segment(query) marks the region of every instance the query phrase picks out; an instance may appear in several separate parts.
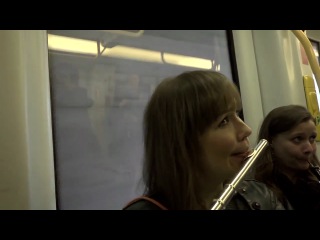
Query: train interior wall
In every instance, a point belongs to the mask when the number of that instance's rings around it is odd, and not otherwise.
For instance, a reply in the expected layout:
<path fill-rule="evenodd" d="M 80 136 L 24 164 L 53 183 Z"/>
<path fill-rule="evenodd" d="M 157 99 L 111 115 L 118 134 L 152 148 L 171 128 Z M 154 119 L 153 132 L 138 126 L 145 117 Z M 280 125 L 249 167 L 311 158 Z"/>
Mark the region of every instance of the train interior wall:
<path fill-rule="evenodd" d="M 1 84 L 0 93 L 0 134 L 1 138 L 0 149 L 0 172 L 0 209 L 35 210 L 52 210 L 57 209 L 56 174 L 54 166 L 54 152 L 52 112 L 49 72 L 49 59 L 47 41 L 47 32 L 43 30 L 0 30 L 0 42 L 2 71 L 0 71 L 0 80 Z M 234 30 L 233 34 L 239 81 L 243 103 L 244 120 L 253 128 L 253 134 L 249 137 L 252 144 L 256 143 L 257 131 L 263 118 L 274 107 L 287 104 L 298 104 L 306 106 L 302 76 L 306 74 L 312 75 L 311 67 L 302 63 L 300 43 L 290 30 Z M 319 41 L 320 37 L 319 31 L 313 30 L 307 30 L 308 36 Z M 320 147 L 318 142 L 318 154 L 320 154 Z"/>

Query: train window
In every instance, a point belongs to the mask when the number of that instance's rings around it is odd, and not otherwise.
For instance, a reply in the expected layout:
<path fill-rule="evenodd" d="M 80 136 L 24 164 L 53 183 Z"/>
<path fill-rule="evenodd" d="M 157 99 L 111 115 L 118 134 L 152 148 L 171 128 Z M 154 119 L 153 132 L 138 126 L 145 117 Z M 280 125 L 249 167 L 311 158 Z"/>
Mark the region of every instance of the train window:
<path fill-rule="evenodd" d="M 143 154 L 142 133 L 142 117 L 144 108 L 154 88 L 163 78 L 181 73 L 186 70 L 201 69 L 209 69 L 222 72 L 239 86 L 234 58 L 232 32 L 223 30 L 48 30 L 49 66 L 52 106 L 57 203 L 57 209 L 121 209 L 127 201 L 142 193 L 141 171 Z"/>

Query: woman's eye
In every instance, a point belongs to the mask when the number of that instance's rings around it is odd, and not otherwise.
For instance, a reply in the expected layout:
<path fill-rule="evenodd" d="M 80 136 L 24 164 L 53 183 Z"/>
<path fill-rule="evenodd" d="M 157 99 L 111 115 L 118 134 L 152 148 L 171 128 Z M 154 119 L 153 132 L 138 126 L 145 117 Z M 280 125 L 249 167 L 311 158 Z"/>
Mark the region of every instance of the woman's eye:
<path fill-rule="evenodd" d="M 300 137 L 297 137 L 293 138 L 293 140 L 295 143 L 299 143 L 300 142 L 302 138 Z"/>
<path fill-rule="evenodd" d="M 220 122 L 218 126 L 221 127 L 225 126 L 229 121 L 229 118 L 227 117 L 225 118 Z"/>
<path fill-rule="evenodd" d="M 310 142 L 312 143 L 316 140 L 316 136 L 312 136 L 311 138 L 310 136 Z"/>
<path fill-rule="evenodd" d="M 293 142 L 295 143 L 299 143 L 303 141 L 305 138 L 304 138 L 300 136 L 293 138 Z M 309 137 L 309 142 L 311 143 L 315 142 L 316 138 L 316 135 L 314 136 Z"/>

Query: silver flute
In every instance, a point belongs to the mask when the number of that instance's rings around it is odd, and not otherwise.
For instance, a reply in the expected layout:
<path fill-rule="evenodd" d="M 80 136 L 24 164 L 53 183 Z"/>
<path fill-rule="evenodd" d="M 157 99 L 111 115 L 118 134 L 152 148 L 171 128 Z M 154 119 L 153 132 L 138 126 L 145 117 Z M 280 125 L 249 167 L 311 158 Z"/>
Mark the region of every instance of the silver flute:
<path fill-rule="evenodd" d="M 236 190 L 237 185 L 242 181 L 244 177 L 258 157 L 267 146 L 268 145 L 268 141 L 264 139 L 261 139 L 255 148 L 254 148 L 252 153 L 247 157 L 248 159 L 245 164 L 241 169 L 239 172 L 232 181 L 231 183 L 226 185 L 226 188 L 221 195 L 216 201 L 211 209 L 212 210 L 221 210 L 229 201 L 232 197 L 234 193 Z"/>

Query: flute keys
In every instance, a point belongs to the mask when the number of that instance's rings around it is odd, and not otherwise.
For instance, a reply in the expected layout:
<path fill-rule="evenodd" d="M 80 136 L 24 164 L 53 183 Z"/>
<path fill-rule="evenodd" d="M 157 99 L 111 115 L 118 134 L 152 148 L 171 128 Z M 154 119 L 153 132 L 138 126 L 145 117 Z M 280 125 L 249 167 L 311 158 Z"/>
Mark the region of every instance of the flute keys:
<path fill-rule="evenodd" d="M 253 202 L 251 205 L 253 209 L 258 210 L 260 210 L 261 206 L 258 202 Z"/>

